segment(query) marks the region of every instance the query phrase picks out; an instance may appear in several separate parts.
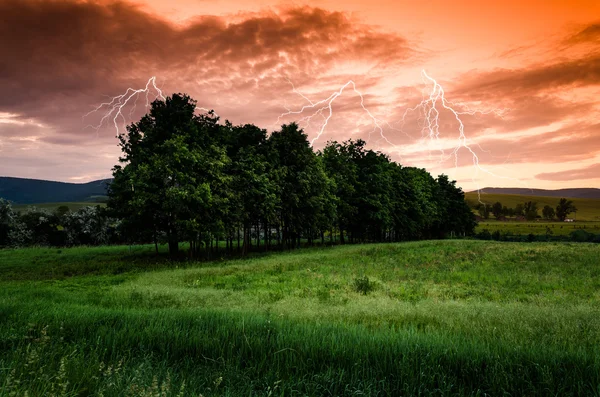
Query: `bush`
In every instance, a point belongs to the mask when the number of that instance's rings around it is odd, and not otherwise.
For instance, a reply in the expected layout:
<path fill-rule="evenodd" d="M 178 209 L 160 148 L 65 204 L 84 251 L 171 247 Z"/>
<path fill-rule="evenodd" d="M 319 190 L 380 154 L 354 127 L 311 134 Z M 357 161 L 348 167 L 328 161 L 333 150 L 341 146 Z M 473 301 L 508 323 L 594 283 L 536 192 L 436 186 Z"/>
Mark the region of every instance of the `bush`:
<path fill-rule="evenodd" d="M 577 242 L 592 242 L 596 236 L 593 234 L 581 229 L 579 229 L 570 233 L 570 237 L 572 241 Z"/>
<path fill-rule="evenodd" d="M 491 240 L 492 238 L 492 236 L 488 229 L 483 229 L 482 231 L 476 234 L 476 236 L 478 239 L 487 240 Z"/>
<path fill-rule="evenodd" d="M 374 289 L 374 285 L 369 279 L 367 276 L 362 276 L 364 277 L 355 278 L 353 284 L 354 290 L 359 293 L 366 295 L 371 291 Z"/>

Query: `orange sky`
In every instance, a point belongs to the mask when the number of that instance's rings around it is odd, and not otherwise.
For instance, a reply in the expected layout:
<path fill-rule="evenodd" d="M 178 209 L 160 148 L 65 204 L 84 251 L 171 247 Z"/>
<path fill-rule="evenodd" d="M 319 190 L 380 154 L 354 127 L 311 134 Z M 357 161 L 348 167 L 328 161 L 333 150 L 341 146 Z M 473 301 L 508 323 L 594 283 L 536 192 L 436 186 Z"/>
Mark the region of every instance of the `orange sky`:
<path fill-rule="evenodd" d="M 326 98 L 352 79 L 363 96 L 366 110 L 360 107 L 360 97 L 350 87 L 332 102 L 333 115 L 314 146 L 318 149 L 329 139 L 367 138 L 370 145 L 405 165 L 425 167 L 433 174 L 447 173 L 466 190 L 489 186 L 526 186 L 538 188 L 600 187 L 600 104 L 600 16 L 600 1 L 363 1 L 355 0 L 308 2 L 172 0 L 121 1 L 31 0 L 6 0 L 0 3 L 0 14 L 5 18 L 0 27 L 0 88 L 4 94 L 0 99 L 0 175 L 83 182 L 108 176 L 119 155 L 114 128 L 110 123 L 96 131 L 85 126 L 99 122 L 101 114 L 82 117 L 109 96 L 121 95 L 128 87 L 141 88 L 152 75 L 166 94 L 185 92 L 233 123 L 251 122 L 271 130 L 279 123 L 300 120 L 312 140 L 318 135 L 328 109 L 309 120 L 310 112 L 278 118 L 287 109 L 296 110 Z M 451 155 L 459 142 L 459 125 L 449 111 L 440 112 L 438 137 L 423 136 L 424 120 L 418 112 L 405 112 L 431 93 L 433 86 L 422 79 L 422 69 L 443 86 L 447 98 L 457 111 L 504 109 L 501 116 L 494 114 L 461 115 L 467 147 L 459 148 L 457 158 Z M 139 119 L 143 99 L 126 123 Z M 480 165 L 474 165 L 474 152 Z"/>

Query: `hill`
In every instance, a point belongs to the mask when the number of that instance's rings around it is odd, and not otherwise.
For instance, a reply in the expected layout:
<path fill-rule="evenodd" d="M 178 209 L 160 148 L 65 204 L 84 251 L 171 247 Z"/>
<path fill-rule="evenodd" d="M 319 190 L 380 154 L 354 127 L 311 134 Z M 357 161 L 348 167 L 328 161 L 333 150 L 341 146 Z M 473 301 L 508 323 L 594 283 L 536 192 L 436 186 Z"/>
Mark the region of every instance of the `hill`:
<path fill-rule="evenodd" d="M 527 195 L 525 196 L 537 196 L 550 197 L 581 198 L 600 199 L 600 189 L 596 188 L 573 188 L 552 190 L 542 189 L 518 188 L 499 188 L 487 187 L 480 190 L 481 193 L 494 194 Z M 475 191 L 468 193 L 477 193 Z"/>
<path fill-rule="evenodd" d="M 560 198 L 565 196 L 542 196 L 518 194 L 509 194 L 489 193 L 482 191 L 480 196 L 482 202 L 492 204 L 499 201 L 504 206 L 514 208 L 517 204 L 529 201 L 534 201 L 538 203 L 539 213 L 541 216 L 541 210 L 546 204 L 555 209 Z M 578 220 L 592 221 L 596 221 L 600 220 L 600 199 L 596 198 L 570 198 L 578 210 L 576 214 L 570 214 L 570 217 L 574 217 Z M 465 198 L 472 202 L 477 202 L 478 198 L 477 192 L 469 192 L 465 194 Z M 568 189 L 572 191 L 577 189 Z"/>
<path fill-rule="evenodd" d="M 600 309 L 598 247 L 590 244 L 507 243 L 466 240 L 442 240 L 384 244 L 350 245 L 255 255 L 242 259 L 218 259 L 212 262 L 186 261 L 184 266 L 176 266 L 165 256 L 155 254 L 153 245 L 0 250 L 0 378 L 2 395 L 41 396 L 57 390 L 62 395 L 152 396 L 199 395 L 411 396 L 503 396 L 597 396 L 600 385 Z"/>
<path fill-rule="evenodd" d="M 15 204 L 29 204 L 46 203 L 69 202 L 97 202 L 107 195 L 107 187 L 111 179 L 98 180 L 86 183 L 69 183 L 43 180 L 9 177 L 0 177 L 0 197 L 8 200 Z"/>

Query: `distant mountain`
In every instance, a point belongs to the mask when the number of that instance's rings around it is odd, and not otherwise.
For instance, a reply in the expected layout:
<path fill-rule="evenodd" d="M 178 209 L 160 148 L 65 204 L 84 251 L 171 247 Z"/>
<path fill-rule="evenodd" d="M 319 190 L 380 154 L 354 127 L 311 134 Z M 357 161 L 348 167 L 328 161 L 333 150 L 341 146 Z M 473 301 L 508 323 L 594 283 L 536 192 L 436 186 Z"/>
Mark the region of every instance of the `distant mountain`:
<path fill-rule="evenodd" d="M 86 183 L 69 183 L 43 180 L 8 177 L 0 177 L 0 197 L 8 200 L 16 204 L 32 204 L 62 202 L 82 202 L 87 201 L 94 202 L 103 196 L 107 196 L 107 187 L 111 179 L 98 180 Z"/>
<path fill-rule="evenodd" d="M 481 193 L 496 194 L 510 194 L 515 195 L 536 196 L 570 198 L 581 198 L 600 199 L 600 189 L 594 188 L 573 188 L 552 190 L 540 189 L 518 188 L 493 188 L 487 187 L 480 190 Z"/>

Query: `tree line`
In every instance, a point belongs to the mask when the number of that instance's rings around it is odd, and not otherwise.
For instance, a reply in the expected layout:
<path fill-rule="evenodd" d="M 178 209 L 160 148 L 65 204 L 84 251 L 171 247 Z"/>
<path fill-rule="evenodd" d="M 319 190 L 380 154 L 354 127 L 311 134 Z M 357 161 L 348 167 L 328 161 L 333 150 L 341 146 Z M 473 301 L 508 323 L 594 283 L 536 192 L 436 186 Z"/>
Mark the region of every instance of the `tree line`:
<path fill-rule="evenodd" d="M 195 256 L 212 245 L 224 244 L 226 250 L 242 250 L 298 247 L 302 240 L 311 245 L 315 240 L 345 243 L 377 241 L 395 241 L 472 234 L 475 225 L 474 216 L 465 202 L 462 190 L 444 174 L 435 179 L 423 169 L 401 166 L 382 153 L 366 149 L 364 140 L 330 141 L 323 150 L 315 152 L 301 128 L 295 123 L 288 124 L 271 133 L 252 124 L 233 125 L 228 121 L 222 124 L 213 112 L 196 115 L 196 102 L 186 95 L 176 94 L 163 100 L 154 101 L 149 112 L 138 122 L 130 125 L 119 140 L 123 154 L 113 171 L 114 179 L 109 188 L 108 206 L 116 217 L 123 220 L 122 226 L 128 236 L 167 243 L 172 254 L 177 255 L 180 241 L 189 243 L 191 255 Z"/>
<path fill-rule="evenodd" d="M 238 251 L 244 254 L 252 250 L 291 249 L 303 244 L 332 243 L 386 242 L 472 235 L 476 224 L 474 215 L 465 201 L 463 191 L 445 175 L 435 178 L 423 169 L 401 166 L 382 153 L 367 149 L 363 140 L 331 141 L 320 151 L 313 150 L 305 133 L 296 123 L 290 123 L 271 133 L 252 124 L 234 125 L 228 121 L 221 123 L 213 111 L 196 115 L 196 101 L 186 95 L 175 95 L 153 102 L 148 113 L 138 122 L 131 124 L 119 138 L 122 155 L 113 170 L 113 180 L 109 186 L 107 208 L 70 216 L 78 219 L 88 216 L 91 227 L 87 241 L 129 243 L 140 242 L 167 243 L 171 254 L 178 257 L 181 243 L 186 243 L 190 257 L 209 255 L 217 250 Z M 72 220 L 62 225 L 64 241 L 67 232 L 83 224 Z M 12 221 L 12 230 L 3 234 L 16 237 L 16 222 Z M 56 228 L 61 221 L 57 217 L 48 229 Z M 20 221 L 20 228 L 33 228 Z M 73 237 L 67 242 L 75 244 L 78 240 Z"/>
<path fill-rule="evenodd" d="M 123 241 L 118 232 L 118 220 L 111 217 L 106 209 L 96 206 L 88 206 L 72 212 L 67 206 L 59 206 L 54 212 L 41 208 L 31 207 L 23 211 L 15 211 L 9 201 L 0 198 L 0 247 L 53 246 L 94 245 L 116 244 Z"/>
<path fill-rule="evenodd" d="M 560 221 L 564 221 L 570 213 L 578 212 L 572 200 L 561 198 L 555 208 L 549 205 L 545 205 L 542 209 L 542 214 L 539 216 L 539 207 L 537 202 L 533 201 L 529 201 L 517 204 L 513 209 L 503 205 L 499 201 L 492 204 L 488 203 L 482 203 L 472 204 L 471 207 L 478 211 L 479 215 L 484 219 L 489 219 L 491 214 L 498 220 L 508 217 L 523 217 L 529 221 L 541 218 L 548 220 L 558 219 Z"/>

